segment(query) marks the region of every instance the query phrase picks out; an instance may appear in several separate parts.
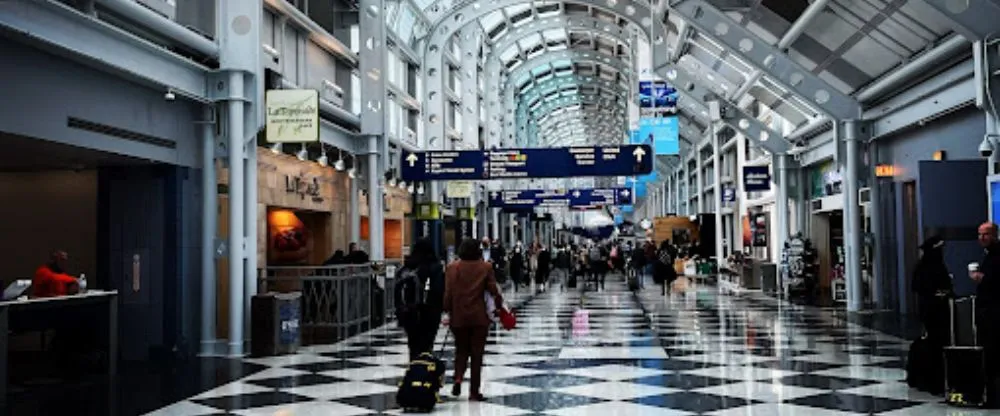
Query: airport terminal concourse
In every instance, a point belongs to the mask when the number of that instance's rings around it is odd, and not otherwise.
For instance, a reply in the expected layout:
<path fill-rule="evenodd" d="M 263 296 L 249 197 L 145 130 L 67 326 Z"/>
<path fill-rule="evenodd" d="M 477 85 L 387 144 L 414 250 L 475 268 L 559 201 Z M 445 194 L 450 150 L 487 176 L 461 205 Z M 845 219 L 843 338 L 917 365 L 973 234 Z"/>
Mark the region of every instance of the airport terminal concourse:
<path fill-rule="evenodd" d="M 345 415 L 431 414 L 497 416 L 540 415 L 988 415 L 1000 409 L 1000 170 L 1000 0 L 10 0 L 0 2 L 0 206 L 0 279 L 0 413 L 14 415 Z"/>

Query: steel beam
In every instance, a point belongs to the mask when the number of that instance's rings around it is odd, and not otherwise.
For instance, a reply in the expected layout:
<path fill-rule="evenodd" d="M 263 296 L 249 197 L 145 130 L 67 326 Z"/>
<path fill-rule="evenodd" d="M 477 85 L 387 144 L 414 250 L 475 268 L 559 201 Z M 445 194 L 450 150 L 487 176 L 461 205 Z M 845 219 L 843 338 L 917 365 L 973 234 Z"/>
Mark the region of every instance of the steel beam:
<path fill-rule="evenodd" d="M 948 19 L 952 29 L 970 41 L 984 40 L 989 36 L 996 36 L 1000 26 L 996 20 L 1000 15 L 1000 4 L 994 0 L 924 0 L 925 4 L 938 11 Z"/>
<path fill-rule="evenodd" d="M 361 65 L 359 61 L 360 57 L 338 39 L 296 7 L 286 0 L 263 0 L 264 5 L 274 11 L 291 19 L 293 23 L 303 29 L 315 40 L 317 45 L 332 54 L 356 67 Z M 374 15 L 385 20 L 382 14 L 383 8 L 378 10 L 361 8 L 365 11 L 359 13 L 362 19 L 365 15 L 370 16 Z M 380 45 L 385 45 L 384 38 Z M 362 37 L 362 42 L 368 38 Z"/>
<path fill-rule="evenodd" d="M 478 81 L 480 76 L 479 65 L 480 50 L 484 39 L 482 28 L 478 25 L 467 25 L 462 31 L 460 36 L 462 59 L 462 67 L 458 76 L 462 79 L 461 104 L 458 111 L 462 114 L 462 139 L 466 144 L 474 142 L 475 148 L 479 148 L 480 144 L 479 131 L 480 124 L 479 119 L 480 104 L 479 100 Z"/>
<path fill-rule="evenodd" d="M 722 122 L 734 129 L 738 133 L 743 134 L 756 144 L 774 154 L 785 153 L 791 148 L 791 144 L 778 132 L 771 129 L 733 103 L 724 99 L 724 95 L 704 87 L 702 85 L 718 85 L 718 83 L 701 77 L 708 77 L 704 71 L 695 72 L 682 65 L 671 65 L 667 67 L 662 67 L 658 72 L 677 89 L 681 100 L 691 100 L 697 102 L 718 101 L 723 108 L 723 117 Z"/>
<path fill-rule="evenodd" d="M 930 120 L 951 110 L 975 102 L 977 85 L 974 75 L 974 66 L 972 60 L 949 69 L 942 73 L 871 109 L 864 114 L 864 119 L 872 122 L 872 139 L 885 137 L 902 130 Z"/>
<path fill-rule="evenodd" d="M 730 51 L 761 70 L 775 82 L 794 93 L 805 101 L 814 105 L 832 118 L 840 120 L 858 119 L 861 113 L 861 105 L 850 96 L 841 92 L 773 46 L 710 4 L 702 0 L 685 0 L 673 6 L 673 11 L 686 20 L 703 34 L 719 43 Z"/>
<path fill-rule="evenodd" d="M 575 97 L 563 97 L 556 99 L 545 101 L 545 103 L 534 109 L 528 109 L 527 115 L 532 118 L 543 115 L 561 108 L 578 104 L 594 104 L 604 106 L 605 111 L 618 110 L 613 114 L 621 114 L 624 116 L 627 111 L 628 107 L 627 103 L 621 100 L 615 100 L 603 98 L 574 96 Z"/>
<path fill-rule="evenodd" d="M 120 74 L 144 84 L 171 91 L 178 95 L 202 102 L 211 102 L 207 89 L 209 69 L 168 51 L 161 47 L 55 1 L 16 0 L 12 1 L 0 1 L 0 31 L 12 38 L 39 44 L 47 51 L 56 52 L 99 69 Z"/>
<path fill-rule="evenodd" d="M 898 87 L 939 68 L 942 64 L 953 58 L 958 54 L 968 51 L 971 45 L 966 39 L 959 35 L 953 35 L 932 49 L 912 59 L 905 64 L 893 70 L 888 74 L 876 80 L 856 93 L 855 97 L 862 103 L 868 103 L 887 95 L 898 91 Z"/>
<path fill-rule="evenodd" d="M 513 46 L 517 45 L 519 41 L 533 34 L 539 34 L 548 30 L 557 29 L 565 29 L 567 33 L 574 30 L 579 31 L 586 31 L 599 34 L 601 37 L 614 39 L 621 45 L 629 45 L 624 41 L 628 35 L 626 28 L 605 20 L 590 15 L 570 14 L 564 14 L 559 16 L 549 17 L 536 17 L 526 23 L 520 23 L 516 30 L 510 30 L 494 42 L 493 50 L 499 54 Z"/>

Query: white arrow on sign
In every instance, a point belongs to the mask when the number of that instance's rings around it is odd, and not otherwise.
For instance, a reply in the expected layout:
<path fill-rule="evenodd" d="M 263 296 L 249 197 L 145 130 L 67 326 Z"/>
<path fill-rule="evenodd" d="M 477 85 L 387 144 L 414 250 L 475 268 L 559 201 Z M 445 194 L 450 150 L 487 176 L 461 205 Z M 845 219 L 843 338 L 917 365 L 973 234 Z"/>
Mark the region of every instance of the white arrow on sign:
<path fill-rule="evenodd" d="M 627 190 L 623 190 L 621 193 L 622 196 L 624 197 L 628 197 L 630 194 L 631 193 Z"/>
<path fill-rule="evenodd" d="M 410 167 L 414 167 L 416 162 L 417 162 L 418 158 L 414 153 L 410 153 L 410 155 L 405 160 L 409 163 Z"/>
<path fill-rule="evenodd" d="M 492 198 L 495 199 L 499 198 L 499 192 L 493 192 L 492 194 Z"/>
<path fill-rule="evenodd" d="M 573 196 L 576 198 L 579 198 L 581 194 L 578 190 L 573 192 Z"/>
<path fill-rule="evenodd" d="M 638 147 L 633 151 L 633 155 L 636 157 L 637 161 L 641 163 L 644 155 L 646 154 L 642 147 Z"/>

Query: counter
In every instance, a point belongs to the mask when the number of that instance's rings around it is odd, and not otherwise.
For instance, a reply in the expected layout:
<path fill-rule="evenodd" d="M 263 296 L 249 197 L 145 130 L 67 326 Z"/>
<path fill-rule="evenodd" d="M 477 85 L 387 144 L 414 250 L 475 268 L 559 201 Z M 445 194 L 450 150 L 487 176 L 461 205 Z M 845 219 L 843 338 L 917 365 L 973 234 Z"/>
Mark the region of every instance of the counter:
<path fill-rule="evenodd" d="M 7 401 L 8 367 L 8 354 L 10 334 L 64 328 L 68 325 L 83 323 L 90 326 L 99 341 L 97 346 L 106 354 L 102 369 L 105 375 L 112 377 L 117 373 L 118 343 L 118 291 L 104 291 L 92 290 L 81 294 L 58 297 L 38 298 L 0 302 L 0 401 Z"/>

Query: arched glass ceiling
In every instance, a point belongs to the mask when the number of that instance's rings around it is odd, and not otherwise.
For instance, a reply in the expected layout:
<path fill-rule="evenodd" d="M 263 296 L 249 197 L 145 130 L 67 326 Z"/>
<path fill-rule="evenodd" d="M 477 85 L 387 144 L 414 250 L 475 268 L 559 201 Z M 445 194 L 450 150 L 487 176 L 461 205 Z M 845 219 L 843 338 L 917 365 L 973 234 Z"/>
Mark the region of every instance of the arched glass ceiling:
<path fill-rule="evenodd" d="M 920 2 L 830 0 L 803 33 L 787 50 L 789 57 L 840 91 L 851 94 L 952 34 L 938 14 Z M 666 48 L 677 51 L 672 60 L 695 60 L 733 85 L 747 84 L 727 98 L 756 114 L 756 104 L 761 104 L 791 124 L 801 126 L 819 116 L 816 108 L 785 90 L 766 74 L 758 75 L 758 70 L 727 51 L 708 34 L 700 33 L 674 16 L 669 16 Z M 706 0 L 767 43 L 775 44 L 804 13 L 810 2 Z M 548 1 L 512 5 L 477 20 L 492 43 L 534 21 L 568 13 L 588 13 L 614 23 L 624 22 L 622 18 L 579 2 L 555 2 Z M 448 16 L 444 11 L 466 3 L 459 0 L 401 0 L 386 4 L 392 28 L 401 39 L 412 42 L 424 36 L 435 23 L 421 20 L 423 15 Z M 515 42 L 501 51 L 505 64 L 516 68 L 521 60 L 574 44 L 574 29 L 541 32 Z M 704 120 L 698 109 L 684 109 L 693 119 Z M 580 30 L 582 37 L 600 29 Z M 562 71 L 574 71 L 575 68 L 562 67 Z"/>

